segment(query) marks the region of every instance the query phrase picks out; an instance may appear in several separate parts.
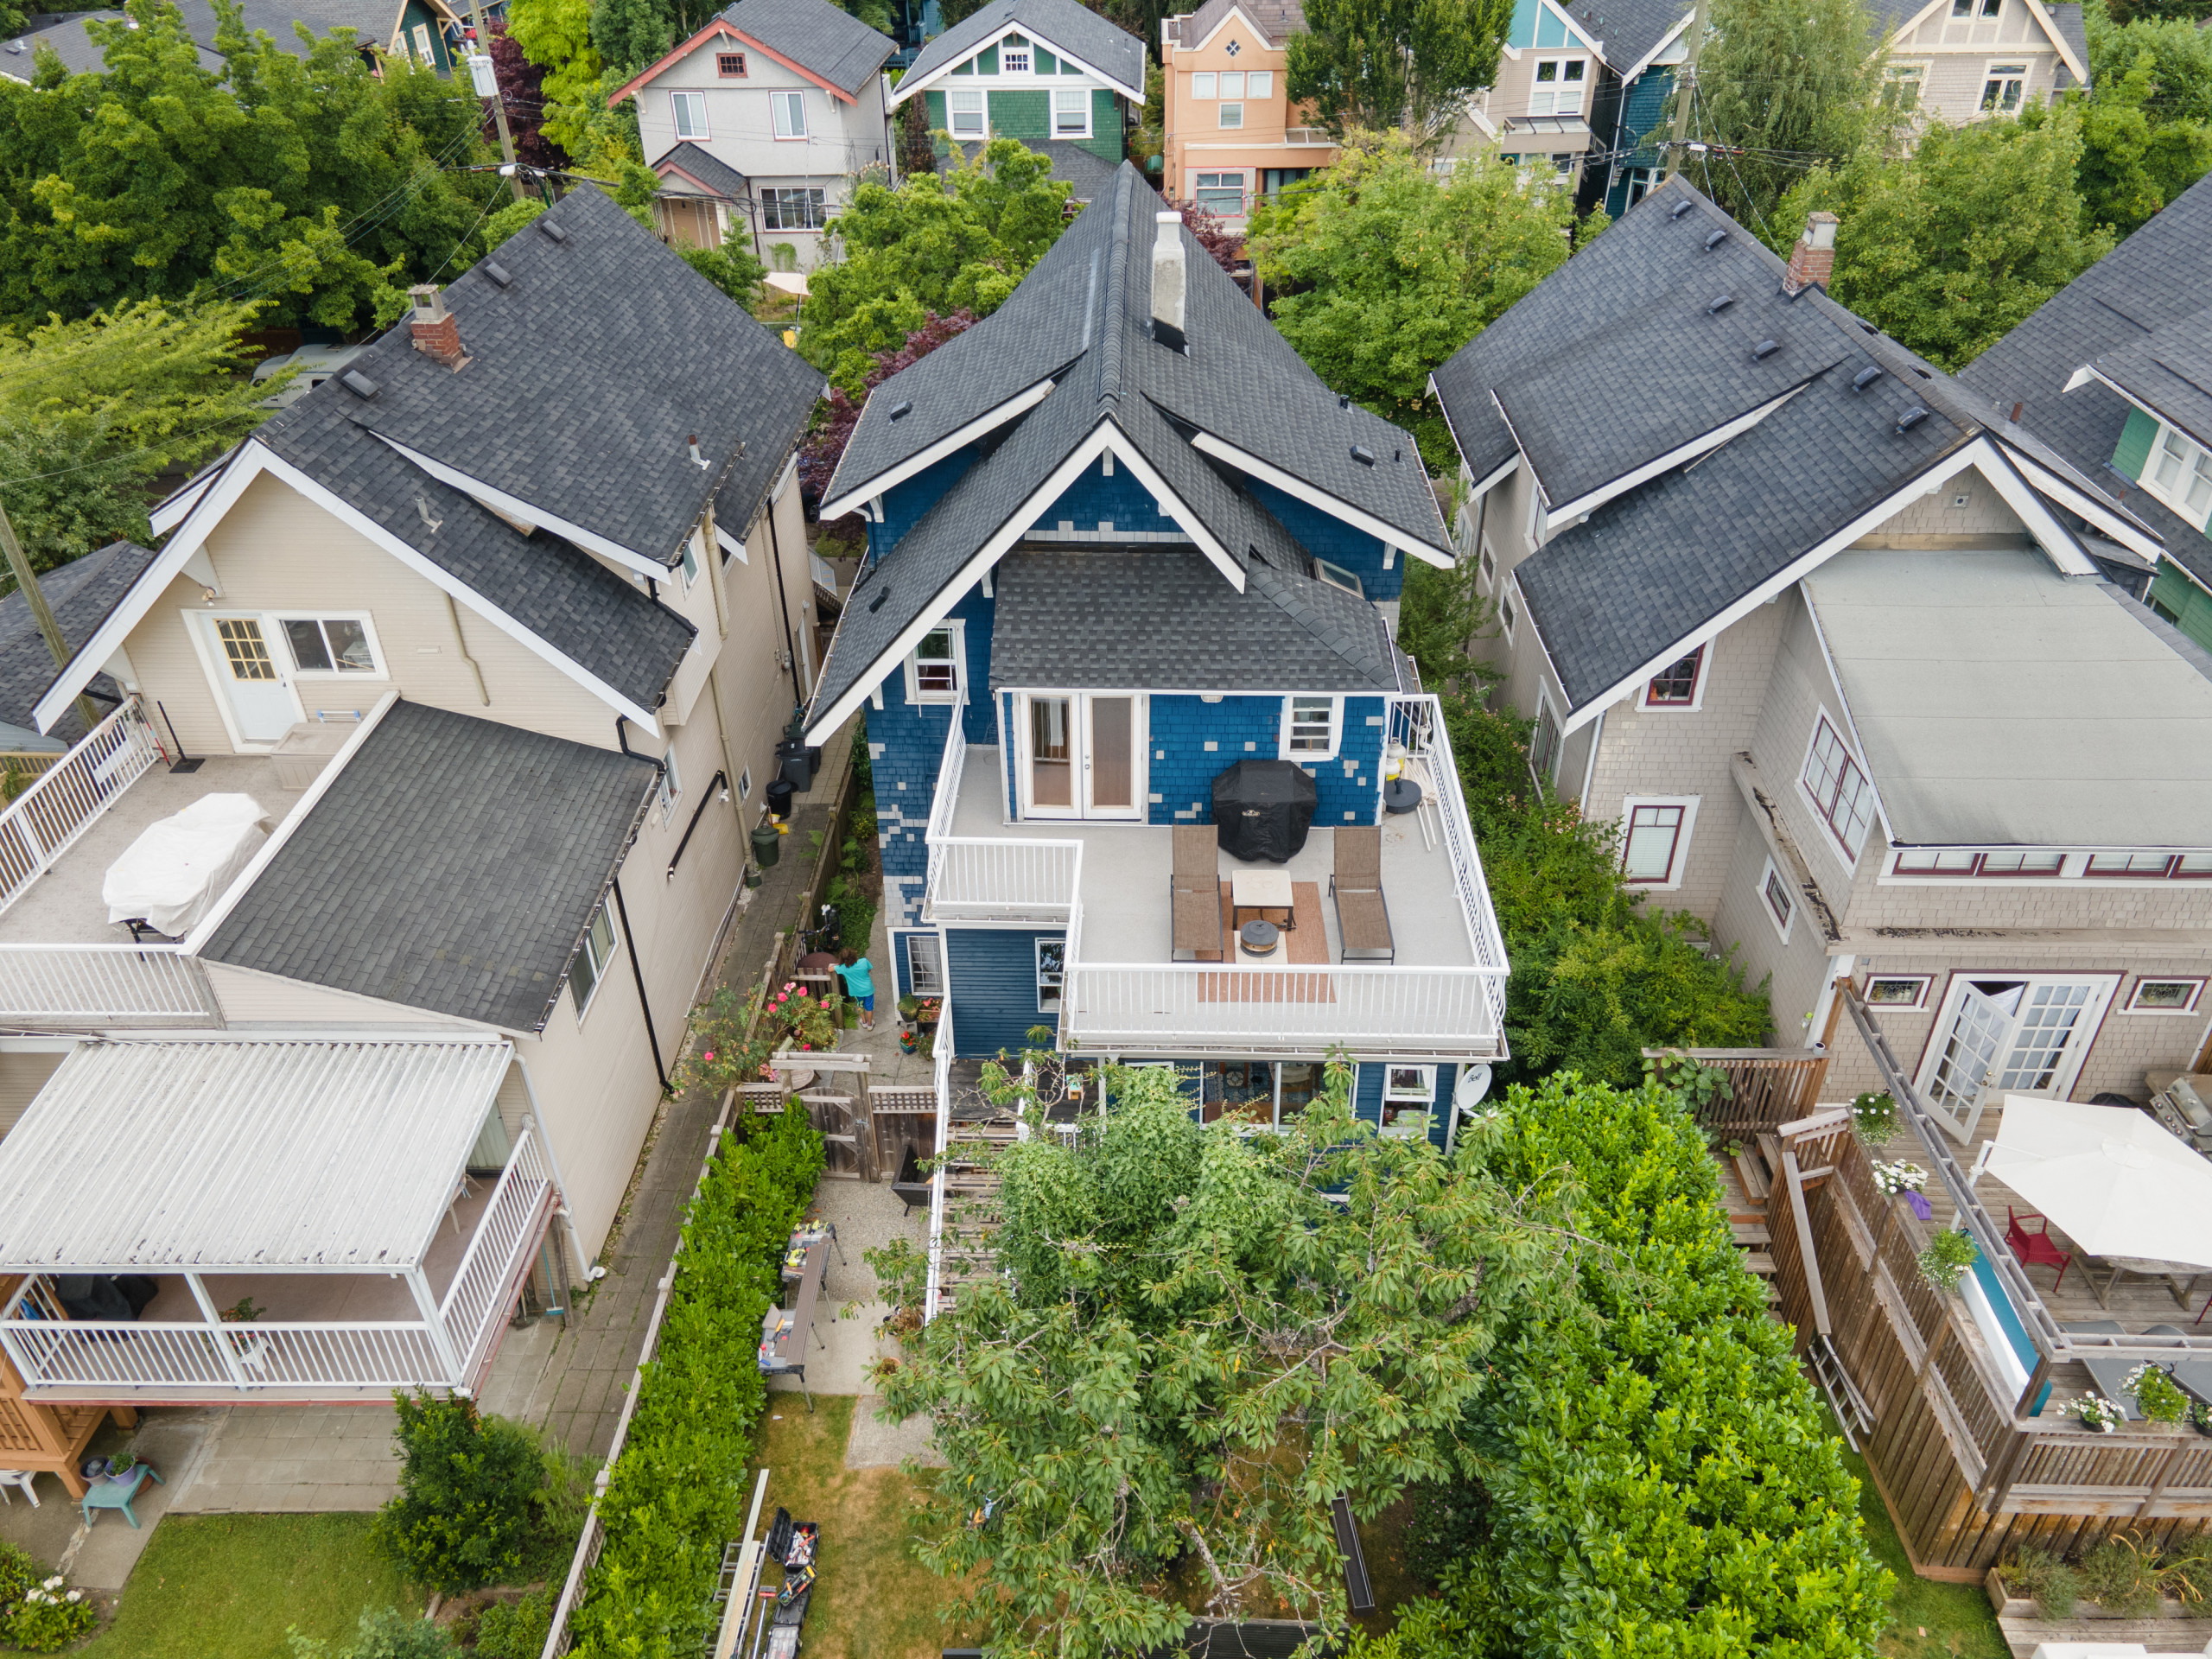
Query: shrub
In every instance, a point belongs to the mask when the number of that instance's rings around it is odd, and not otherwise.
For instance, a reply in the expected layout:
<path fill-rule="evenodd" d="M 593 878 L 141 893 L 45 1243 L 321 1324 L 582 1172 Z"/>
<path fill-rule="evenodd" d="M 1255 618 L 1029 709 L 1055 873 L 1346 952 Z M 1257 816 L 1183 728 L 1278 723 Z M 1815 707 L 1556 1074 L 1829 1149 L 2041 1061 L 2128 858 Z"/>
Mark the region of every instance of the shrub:
<path fill-rule="evenodd" d="M 2031 1547 L 2018 1548 L 1999 1570 L 2002 1577 L 2010 1586 L 2034 1601 L 2042 1618 L 2051 1622 L 2072 1618 L 2082 1588 L 2079 1574 L 2056 1553 Z"/>
<path fill-rule="evenodd" d="M 766 1389 L 753 1360 L 763 1316 L 780 1294 L 779 1265 L 790 1231 L 811 1196 L 823 1162 L 822 1138 L 795 1104 L 771 1122 L 755 1120 L 747 1140 L 726 1135 L 686 1217 L 676 1274 L 654 1357 L 645 1367 L 628 1434 L 600 1508 L 605 1542 L 571 1625 L 581 1659 L 697 1653 L 707 1639 L 714 1618 L 710 1599 L 724 1544 L 742 1525 L 743 1479 Z"/>
<path fill-rule="evenodd" d="M 1968 1233 L 1956 1230 L 1939 1231 L 1916 1260 L 1921 1277 L 1934 1288 L 1947 1294 L 1957 1292 L 1963 1277 L 1979 1258 L 1979 1252 Z"/>
<path fill-rule="evenodd" d="M 539 1659 L 550 1633 L 552 1611 L 556 1591 L 550 1585 L 531 1592 L 515 1603 L 496 1603 L 484 1608 L 477 1618 L 474 1650 L 478 1659 Z"/>
<path fill-rule="evenodd" d="M 20 1584 L 9 1601 L 0 1603 L 0 1643 L 37 1652 L 50 1652 L 72 1643 L 92 1629 L 99 1618 L 95 1609 L 84 1599 L 82 1591 L 66 1588 L 62 1575 L 54 1574 Z M 0 1572 L 11 1585 L 22 1577 L 24 1567 L 35 1574 L 35 1563 L 21 1551 L 7 1546 L 11 1559 L 0 1565 Z"/>
<path fill-rule="evenodd" d="M 524 1563 L 545 1472 L 538 1441 L 523 1425 L 480 1414 L 473 1400 L 396 1394 L 402 1467 L 398 1491 L 379 1513 L 372 1535 L 414 1580 L 443 1595 L 511 1580 Z"/>
<path fill-rule="evenodd" d="M 390 1606 L 378 1611 L 364 1612 L 359 1619 L 356 1638 L 352 1644 L 334 1651 L 328 1641 L 303 1636 L 295 1629 L 288 1629 L 287 1638 L 295 1659 L 446 1659 L 456 1651 L 448 1635 L 429 1618 L 410 1617 Z"/>
<path fill-rule="evenodd" d="M 2079 1565 L 2080 1592 L 2109 1613 L 2134 1618 L 2156 1611 L 2160 1600 L 2153 1564 L 2127 1537 L 2118 1536 L 2106 1539 L 2084 1554 Z"/>

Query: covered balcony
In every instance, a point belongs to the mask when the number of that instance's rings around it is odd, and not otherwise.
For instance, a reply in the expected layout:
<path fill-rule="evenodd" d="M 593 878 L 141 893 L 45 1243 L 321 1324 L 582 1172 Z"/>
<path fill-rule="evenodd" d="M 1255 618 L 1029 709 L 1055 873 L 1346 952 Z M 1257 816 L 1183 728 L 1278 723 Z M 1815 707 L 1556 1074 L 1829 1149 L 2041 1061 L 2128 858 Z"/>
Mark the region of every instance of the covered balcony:
<path fill-rule="evenodd" d="M 1286 868 L 1292 900 L 1281 963 L 1177 961 L 1171 887 L 1175 869 L 1174 828 L 1140 823 L 1006 822 L 1006 774 L 999 749 L 966 747 L 958 718 L 952 721 L 933 799 L 925 916 L 941 925 L 1028 924 L 1066 928 L 1059 1046 L 1099 1054 L 1312 1056 L 1340 1044 L 1364 1056 L 1481 1062 L 1503 1057 L 1505 958 L 1436 700 L 1420 696 L 1394 700 L 1389 727 L 1425 796 L 1418 811 L 1386 817 L 1381 831 L 1381 880 L 1394 952 L 1387 962 L 1347 953 L 1330 886 L 1338 857 L 1334 830 L 1317 825 Z M 1219 852 L 1215 874 L 1226 889 L 1238 861 Z"/>
<path fill-rule="evenodd" d="M 213 1037 L 86 1041 L 71 1053 L 0 1145 L 0 1349 L 13 1376 L 1 1391 L 54 1406 L 382 1399 L 396 1388 L 473 1389 L 480 1382 L 557 1204 L 551 1162 L 528 1119 L 511 1135 L 493 1102 L 512 1060 L 512 1045 L 499 1039 L 250 1040 Z"/>

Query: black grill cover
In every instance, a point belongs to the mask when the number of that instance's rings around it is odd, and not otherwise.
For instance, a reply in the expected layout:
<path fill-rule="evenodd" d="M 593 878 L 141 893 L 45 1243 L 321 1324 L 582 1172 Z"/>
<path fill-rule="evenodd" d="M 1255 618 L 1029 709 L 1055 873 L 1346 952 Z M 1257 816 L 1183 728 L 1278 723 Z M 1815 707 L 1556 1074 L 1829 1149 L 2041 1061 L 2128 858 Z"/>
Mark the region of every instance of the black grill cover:
<path fill-rule="evenodd" d="M 1286 862 L 1302 849 L 1319 800 L 1315 780 L 1290 761 L 1247 760 L 1237 763 L 1217 776 L 1212 784 L 1212 814 L 1221 848 L 1240 860 Z"/>

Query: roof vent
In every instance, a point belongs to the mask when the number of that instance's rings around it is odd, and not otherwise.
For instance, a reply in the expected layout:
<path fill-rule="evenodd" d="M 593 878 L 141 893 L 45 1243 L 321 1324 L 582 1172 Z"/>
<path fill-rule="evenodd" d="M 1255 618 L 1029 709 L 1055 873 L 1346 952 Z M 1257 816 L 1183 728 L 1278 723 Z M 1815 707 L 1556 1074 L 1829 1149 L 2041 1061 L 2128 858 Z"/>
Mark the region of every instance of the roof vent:
<path fill-rule="evenodd" d="M 481 268 L 485 276 L 498 288 L 504 289 L 511 286 L 513 280 L 512 274 L 504 267 L 495 262 L 486 262 Z"/>
<path fill-rule="evenodd" d="M 898 421 L 912 412 L 912 401 L 901 399 L 891 406 L 887 413 L 887 418 L 893 422 Z"/>
<path fill-rule="evenodd" d="M 880 611 L 888 598 L 891 590 L 887 582 L 880 587 L 879 590 L 871 600 L 867 607 L 871 613 Z"/>
<path fill-rule="evenodd" d="M 1734 303 L 1733 295 L 1723 294 L 1711 302 L 1707 308 L 1708 315 L 1715 315 Z"/>
<path fill-rule="evenodd" d="M 1675 206 L 1669 213 L 1670 221 L 1677 220 L 1691 209 L 1694 204 L 1692 200 L 1686 199 Z"/>
<path fill-rule="evenodd" d="M 1884 371 L 1878 365 L 1870 365 L 1861 370 L 1853 379 L 1853 387 L 1855 391 L 1863 391 L 1883 375 Z"/>
<path fill-rule="evenodd" d="M 542 218 L 537 221 L 537 227 L 540 232 L 558 245 L 566 243 L 569 238 L 567 232 L 560 226 Z"/>
<path fill-rule="evenodd" d="M 1897 433 L 1903 434 L 1915 428 L 1927 418 L 1929 411 L 1923 407 L 1915 406 L 1904 413 L 1898 419 L 1896 428 Z"/>
<path fill-rule="evenodd" d="M 350 392 L 365 401 L 373 399 L 378 394 L 378 387 L 377 383 L 357 370 L 348 369 L 340 378 L 340 382 Z"/>
<path fill-rule="evenodd" d="M 1348 394 L 1339 394 L 1339 410 L 1348 409 L 1350 402 Z"/>
<path fill-rule="evenodd" d="M 1707 236 L 1703 245 L 1706 251 L 1710 251 L 1727 238 L 1728 232 L 1724 228 L 1716 228 Z"/>
<path fill-rule="evenodd" d="M 1771 338 L 1759 341 L 1755 346 L 1752 354 L 1755 361 L 1761 360 L 1779 350 L 1778 342 Z"/>
<path fill-rule="evenodd" d="M 1354 461 L 1364 466 L 1372 467 L 1376 464 L 1376 457 L 1373 452 L 1363 445 L 1355 444 L 1351 447 L 1350 454 Z"/>

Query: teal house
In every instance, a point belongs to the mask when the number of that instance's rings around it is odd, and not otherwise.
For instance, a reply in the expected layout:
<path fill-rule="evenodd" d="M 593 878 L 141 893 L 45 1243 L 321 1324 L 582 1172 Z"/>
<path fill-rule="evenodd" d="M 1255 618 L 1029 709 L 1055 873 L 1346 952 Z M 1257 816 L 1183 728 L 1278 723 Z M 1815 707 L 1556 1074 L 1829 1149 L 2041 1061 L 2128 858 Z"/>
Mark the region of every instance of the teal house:
<path fill-rule="evenodd" d="M 1143 103 L 1146 54 L 1142 41 L 1072 0 L 995 0 L 924 47 L 893 92 L 893 108 L 915 98 L 925 99 L 930 126 L 963 146 L 1001 137 L 1013 137 L 1062 162 L 1063 151 L 1073 150 L 1112 165 L 1125 156 L 1124 133 Z M 1077 168 L 1056 165 L 1056 173 L 1077 176 Z"/>

